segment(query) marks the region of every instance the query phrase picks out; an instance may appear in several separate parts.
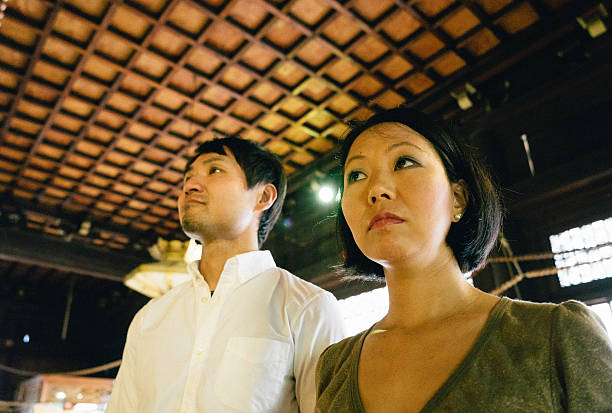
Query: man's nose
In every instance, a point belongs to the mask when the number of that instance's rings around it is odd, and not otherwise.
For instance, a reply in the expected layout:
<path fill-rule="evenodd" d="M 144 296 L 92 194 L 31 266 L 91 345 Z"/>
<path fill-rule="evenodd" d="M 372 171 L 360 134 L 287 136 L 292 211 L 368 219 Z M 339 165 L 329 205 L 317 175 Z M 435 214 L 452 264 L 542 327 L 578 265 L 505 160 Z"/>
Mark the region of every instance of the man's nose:
<path fill-rule="evenodd" d="M 185 193 L 198 192 L 202 191 L 202 186 L 197 180 L 193 179 L 189 179 L 185 181 L 183 186 L 183 190 Z"/>

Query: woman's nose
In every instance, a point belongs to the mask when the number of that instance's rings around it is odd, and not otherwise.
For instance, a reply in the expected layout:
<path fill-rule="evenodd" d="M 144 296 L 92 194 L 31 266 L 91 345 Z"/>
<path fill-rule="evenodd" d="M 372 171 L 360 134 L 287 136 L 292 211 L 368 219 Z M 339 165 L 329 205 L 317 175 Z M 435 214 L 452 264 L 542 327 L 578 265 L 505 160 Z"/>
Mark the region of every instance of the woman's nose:
<path fill-rule="evenodd" d="M 385 192 L 383 192 L 378 195 L 371 195 L 370 198 L 370 202 L 371 204 L 375 204 L 379 199 L 385 198 L 389 200 L 392 198 Z"/>
<path fill-rule="evenodd" d="M 394 191 L 392 190 L 392 186 L 388 180 L 383 177 L 376 177 L 376 179 L 372 181 L 369 191 L 368 196 L 368 202 L 373 205 L 383 199 L 391 200 L 394 196 Z"/>

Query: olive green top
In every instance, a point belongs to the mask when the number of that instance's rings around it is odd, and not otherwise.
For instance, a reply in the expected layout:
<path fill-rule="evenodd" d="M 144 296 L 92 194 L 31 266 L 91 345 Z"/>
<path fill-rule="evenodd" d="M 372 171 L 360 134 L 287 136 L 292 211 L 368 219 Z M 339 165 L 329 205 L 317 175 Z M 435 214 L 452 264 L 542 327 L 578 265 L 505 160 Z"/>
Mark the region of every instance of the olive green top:
<path fill-rule="evenodd" d="M 420 412 L 564 412 L 612 412 L 612 345 L 598 318 L 593 316 L 585 305 L 573 300 L 559 305 L 530 303 L 502 298 L 493 309 L 475 344 L 460 364 Z M 317 400 L 316 411 L 322 413 L 364 413 L 357 380 L 358 364 L 362 345 L 371 328 L 355 336 L 350 337 L 328 347 L 321 356 L 317 368 Z"/>

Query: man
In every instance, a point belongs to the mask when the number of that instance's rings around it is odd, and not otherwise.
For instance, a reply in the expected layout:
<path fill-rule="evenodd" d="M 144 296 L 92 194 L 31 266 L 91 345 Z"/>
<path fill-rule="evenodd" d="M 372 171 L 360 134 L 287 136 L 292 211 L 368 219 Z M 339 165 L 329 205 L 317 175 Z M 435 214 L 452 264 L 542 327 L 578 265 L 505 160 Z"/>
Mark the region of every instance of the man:
<path fill-rule="evenodd" d="M 181 225 L 185 233 L 202 244 L 201 260 L 189 264 L 188 269 L 193 278 L 150 302 L 137 313 L 129 329 L 123 359 L 107 409 L 110 413 L 137 412 L 212 412 L 313 412 L 315 401 L 314 369 L 320 353 L 329 345 L 344 337 L 344 327 L 333 295 L 277 267 L 270 253 L 259 249 L 280 215 L 286 189 L 286 180 L 282 166 L 276 157 L 254 143 L 233 137 L 203 142 L 188 165 L 178 204 Z"/>

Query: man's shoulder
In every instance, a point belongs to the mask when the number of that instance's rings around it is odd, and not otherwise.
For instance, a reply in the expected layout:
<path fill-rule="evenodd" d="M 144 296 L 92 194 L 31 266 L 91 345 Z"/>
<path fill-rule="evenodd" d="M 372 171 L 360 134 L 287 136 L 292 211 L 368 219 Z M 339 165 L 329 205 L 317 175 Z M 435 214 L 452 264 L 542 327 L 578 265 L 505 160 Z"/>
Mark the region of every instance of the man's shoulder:
<path fill-rule="evenodd" d="M 269 287 L 274 289 L 275 302 L 279 302 L 291 320 L 307 313 L 326 314 L 331 318 L 333 313 L 338 313 L 339 310 L 337 301 L 333 294 L 314 284 L 297 276 L 286 270 L 279 267 L 276 267 L 268 273 L 269 279 L 273 281 L 274 285 Z"/>
<path fill-rule="evenodd" d="M 141 312 L 148 312 L 152 310 L 156 311 L 173 305 L 177 300 L 183 299 L 185 295 L 191 294 L 193 288 L 190 281 L 186 281 L 174 287 L 162 295 L 158 297 L 152 298 L 141 310 Z"/>
<path fill-rule="evenodd" d="M 283 283 L 286 285 L 288 292 L 299 297 L 303 297 L 305 299 L 321 295 L 328 295 L 332 296 L 333 295 L 329 292 L 311 282 L 300 277 L 294 274 L 289 271 L 279 267 L 275 268 L 279 275 L 279 282 Z"/>

